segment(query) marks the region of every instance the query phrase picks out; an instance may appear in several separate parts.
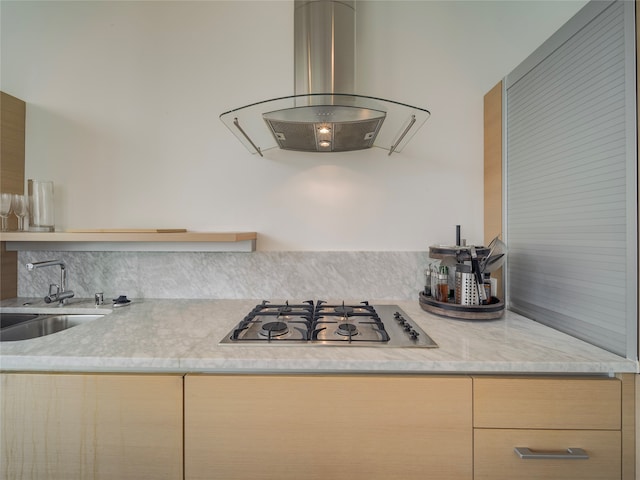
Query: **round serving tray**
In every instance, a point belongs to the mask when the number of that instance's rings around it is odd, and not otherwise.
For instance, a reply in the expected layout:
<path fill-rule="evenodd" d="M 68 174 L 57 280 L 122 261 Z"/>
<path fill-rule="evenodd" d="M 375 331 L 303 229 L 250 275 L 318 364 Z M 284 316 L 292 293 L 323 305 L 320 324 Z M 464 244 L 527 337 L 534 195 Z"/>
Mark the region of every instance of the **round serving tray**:
<path fill-rule="evenodd" d="M 492 320 L 501 318 L 504 313 L 504 302 L 496 297 L 492 297 L 492 303 L 485 305 L 461 305 L 453 303 L 444 303 L 438 301 L 420 291 L 419 296 L 419 302 L 422 309 L 430 313 L 450 318 L 469 320 Z"/>

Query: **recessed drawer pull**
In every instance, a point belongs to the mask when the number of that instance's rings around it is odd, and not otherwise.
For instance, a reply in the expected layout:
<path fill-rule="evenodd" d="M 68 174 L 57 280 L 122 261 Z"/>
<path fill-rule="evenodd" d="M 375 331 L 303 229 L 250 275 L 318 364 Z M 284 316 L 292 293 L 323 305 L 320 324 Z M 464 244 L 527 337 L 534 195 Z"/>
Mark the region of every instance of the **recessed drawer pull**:
<path fill-rule="evenodd" d="M 584 460 L 589 459 L 589 455 L 582 448 L 568 448 L 565 452 L 541 451 L 535 452 L 528 448 L 524 447 L 516 447 L 515 451 L 521 459 L 563 459 Z"/>

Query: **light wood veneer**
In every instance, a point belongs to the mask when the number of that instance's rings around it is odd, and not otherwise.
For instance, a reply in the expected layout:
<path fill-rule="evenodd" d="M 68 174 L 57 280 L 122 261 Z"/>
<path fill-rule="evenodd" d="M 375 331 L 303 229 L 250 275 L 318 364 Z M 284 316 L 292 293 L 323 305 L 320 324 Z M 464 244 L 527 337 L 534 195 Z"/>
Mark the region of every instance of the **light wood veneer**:
<path fill-rule="evenodd" d="M 474 480 L 489 480 L 552 479 L 557 480 L 610 480 L 632 478 L 632 457 L 623 456 L 622 444 L 625 433 L 621 417 L 633 407 L 627 404 L 628 399 L 623 399 L 623 381 L 617 378 L 525 377 L 474 377 Z M 515 452 L 515 447 L 528 448 L 537 453 L 548 452 L 561 453 L 570 448 L 582 448 L 588 455 L 589 459 L 522 459 Z M 623 458 L 628 466 L 623 470 Z"/>
<path fill-rule="evenodd" d="M 0 192 L 18 194 L 24 193 L 25 159 L 25 135 L 26 105 L 24 101 L 0 91 Z M 17 297 L 17 252 L 7 251 L 4 242 L 0 242 L 0 253 L 1 265 L 0 276 L 1 280 L 0 289 L 0 299 Z M 9 225 L 12 229 L 17 227 L 17 219 L 12 215 L 9 219 Z"/>
<path fill-rule="evenodd" d="M 346 375 L 335 376 L 231 375 L 188 375 L 185 380 L 185 480 L 220 478 L 225 480 L 242 479 L 304 480 L 411 479 L 436 478 L 440 480 L 472 479 L 471 379 L 467 377 L 453 377 Z"/>
<path fill-rule="evenodd" d="M 488 429 L 476 429 L 474 433 L 474 480 L 504 480 L 539 479 L 568 480 L 614 480 L 620 478 L 621 464 L 621 431 L 564 430 Z M 566 451 L 567 447 L 581 447 L 590 455 L 588 460 L 572 459 L 561 460 L 557 459 L 542 460 L 536 459 L 521 459 L 514 452 L 514 446 L 525 446 L 536 452 L 546 451 L 559 452 Z"/>
<path fill-rule="evenodd" d="M 502 138 L 502 82 L 498 82 L 484 97 L 484 245 L 488 245 L 497 235 L 503 238 L 502 219 Z M 504 300 L 503 272 L 501 267 L 498 271 L 492 273 L 492 277 L 497 279 L 498 288 L 497 297 Z"/>
<path fill-rule="evenodd" d="M 0 475 L 3 479 L 40 480 L 98 479 L 119 480 L 182 480 L 182 433 L 183 427 L 182 376 L 168 375 L 10 374 L 1 374 L 0 406 L 2 422 L 0 444 Z"/>

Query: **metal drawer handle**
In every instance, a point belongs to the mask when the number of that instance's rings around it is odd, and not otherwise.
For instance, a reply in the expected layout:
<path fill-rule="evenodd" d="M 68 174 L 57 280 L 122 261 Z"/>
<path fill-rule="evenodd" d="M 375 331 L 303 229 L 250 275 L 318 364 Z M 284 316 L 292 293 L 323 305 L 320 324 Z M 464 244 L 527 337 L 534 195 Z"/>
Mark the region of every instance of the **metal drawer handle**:
<path fill-rule="evenodd" d="M 586 451 L 580 448 L 569 448 L 564 452 L 541 451 L 535 452 L 528 448 L 524 447 L 516 447 L 515 451 L 521 459 L 562 459 L 585 460 L 590 458 Z"/>

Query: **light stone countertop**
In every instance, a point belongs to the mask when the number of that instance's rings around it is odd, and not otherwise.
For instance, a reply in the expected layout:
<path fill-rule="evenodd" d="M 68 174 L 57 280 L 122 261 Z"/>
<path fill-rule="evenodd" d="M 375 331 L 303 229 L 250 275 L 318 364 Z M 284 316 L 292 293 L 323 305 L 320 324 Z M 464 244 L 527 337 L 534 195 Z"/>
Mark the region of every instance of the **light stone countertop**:
<path fill-rule="evenodd" d="M 30 311 L 37 313 L 64 312 L 88 313 L 105 312 L 105 317 L 51 335 L 29 340 L 0 343 L 0 369 L 5 371 L 160 372 L 184 373 L 193 372 L 233 372 L 256 373 L 285 372 L 343 373 L 364 372 L 425 373 L 498 373 L 606 374 L 638 372 L 638 363 L 611 353 L 516 314 L 507 311 L 502 319 L 489 321 L 466 321 L 440 317 L 423 311 L 417 301 L 371 301 L 371 305 L 390 304 L 398 305 L 433 338 L 440 348 L 343 347 L 339 346 L 305 346 L 262 344 L 256 346 L 218 343 L 260 300 L 133 299 L 131 305 L 111 309 L 111 305 L 95 307 L 92 299 L 73 299 L 62 309 L 46 305 L 41 300 L 20 298 L 0 301 L 0 310 L 7 312 Z M 29 307 L 22 306 L 25 301 L 34 302 Z"/>

